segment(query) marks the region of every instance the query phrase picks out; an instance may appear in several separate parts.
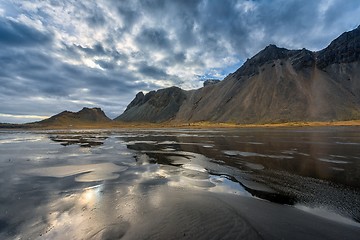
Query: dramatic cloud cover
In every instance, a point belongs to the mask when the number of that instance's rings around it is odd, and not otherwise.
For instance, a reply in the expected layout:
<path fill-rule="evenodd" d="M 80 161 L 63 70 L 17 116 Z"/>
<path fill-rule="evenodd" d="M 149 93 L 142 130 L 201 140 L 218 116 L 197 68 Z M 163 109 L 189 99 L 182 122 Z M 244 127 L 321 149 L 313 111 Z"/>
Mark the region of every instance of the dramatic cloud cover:
<path fill-rule="evenodd" d="M 148 91 L 174 85 L 187 89 L 200 87 L 205 78 L 222 78 L 234 71 L 247 59 L 270 43 L 291 49 L 304 47 L 313 50 L 322 49 L 341 33 L 357 27 L 360 23 L 360 2 L 356 0 L 351 1 L 333 0 L 192 0 L 110 0 L 88 1 L 66 0 L 34 0 L 30 1 L 14 0 L 0 0 L 0 122 L 23 122 L 36 121 L 64 110 L 78 111 L 83 107 L 102 107 L 111 119 L 120 114 L 138 91 Z"/>

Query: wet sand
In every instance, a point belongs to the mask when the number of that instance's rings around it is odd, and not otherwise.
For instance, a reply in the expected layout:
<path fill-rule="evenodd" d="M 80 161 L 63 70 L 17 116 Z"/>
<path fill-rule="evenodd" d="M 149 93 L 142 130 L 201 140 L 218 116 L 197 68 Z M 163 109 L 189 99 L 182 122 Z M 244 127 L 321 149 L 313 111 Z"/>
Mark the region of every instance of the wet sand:
<path fill-rule="evenodd" d="M 288 130 L 272 131 L 267 130 L 249 131 L 199 130 L 107 131 L 53 132 L 2 132 L 0 136 L 0 239 L 7 239 L 307 239 L 358 239 L 360 232 L 360 204 L 358 179 L 360 135 L 352 128 Z"/>
<path fill-rule="evenodd" d="M 285 206 L 253 198 L 221 193 L 212 193 L 196 190 L 153 185 L 145 183 L 147 190 L 139 189 L 140 194 L 128 193 L 124 194 L 120 189 L 113 191 L 101 185 L 78 193 L 66 194 L 61 194 L 57 200 L 44 207 L 40 207 L 33 213 L 34 219 L 30 218 L 20 229 L 21 233 L 16 236 L 21 239 L 173 239 L 357 239 L 360 233 L 360 227 L 332 221 L 313 215 L 289 206 Z M 145 188 L 141 184 L 139 188 Z"/>

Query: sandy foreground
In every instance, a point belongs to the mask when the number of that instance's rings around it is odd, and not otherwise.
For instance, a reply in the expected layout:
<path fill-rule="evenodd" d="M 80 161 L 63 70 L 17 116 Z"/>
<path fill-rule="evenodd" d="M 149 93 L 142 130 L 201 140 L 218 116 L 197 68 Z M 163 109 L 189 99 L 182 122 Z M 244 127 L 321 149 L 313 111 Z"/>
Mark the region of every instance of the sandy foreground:
<path fill-rule="evenodd" d="M 346 135 L 339 135 L 338 131 L 321 130 L 280 132 L 257 131 L 197 131 L 189 130 L 177 132 L 160 131 L 100 132 L 91 133 L 83 132 L 48 132 L 44 133 L 14 132 L 1 134 L 0 185 L 2 190 L 0 196 L 0 239 L 358 239 L 360 232 L 357 192 L 341 188 L 337 189 L 325 181 L 302 177 L 292 177 L 285 174 L 275 177 L 282 185 L 291 187 L 302 196 L 304 205 L 310 200 L 307 196 L 313 194 L 314 203 L 325 201 L 330 206 L 348 207 L 351 218 L 333 212 L 298 204 L 290 205 L 271 202 L 253 195 L 254 190 L 266 191 L 268 197 L 275 193 L 263 186 L 257 186 L 249 177 L 257 173 L 261 175 L 268 167 L 287 164 L 296 169 L 296 161 L 303 163 L 299 169 L 305 169 L 307 161 L 320 165 L 310 165 L 312 170 L 319 166 L 322 173 L 328 169 L 334 172 L 335 176 L 357 168 L 356 161 L 358 145 L 355 128 L 350 128 Z M 217 160 L 228 159 L 230 163 L 241 160 L 242 171 Z M 309 154 L 318 154 L 324 151 L 319 159 L 312 159 Z M 242 186 L 230 177 L 239 177 Z M 324 144 L 329 139 L 328 145 Z"/>
<path fill-rule="evenodd" d="M 66 195 L 51 203 L 48 207 L 38 208 L 35 216 L 31 216 L 31 224 L 22 227 L 22 234 L 15 239 L 172 239 L 358 239 L 360 232 L 360 227 L 333 221 L 299 210 L 295 208 L 249 197 L 223 193 L 215 193 L 164 186 L 154 185 L 149 187 L 152 183 L 147 186 L 143 185 L 143 189 L 133 189 L 132 193 L 126 193 L 120 189 L 105 189 L 100 186 L 91 188 L 81 192 Z M 143 194 L 134 194 L 139 191 Z"/>
<path fill-rule="evenodd" d="M 235 196 L 227 194 L 213 194 L 201 192 L 183 192 L 165 188 L 159 191 L 160 198 L 166 199 L 162 203 L 159 209 L 153 209 L 143 215 L 135 225 L 129 228 L 127 234 L 124 235 L 125 239 L 144 239 L 148 238 L 159 239 L 177 239 L 181 238 L 186 239 L 341 239 L 345 232 L 348 239 L 355 239 L 359 236 L 360 230 L 358 227 L 353 227 L 335 223 L 326 220 L 303 212 L 290 207 L 278 205 L 260 200 L 251 199 L 247 197 Z"/>

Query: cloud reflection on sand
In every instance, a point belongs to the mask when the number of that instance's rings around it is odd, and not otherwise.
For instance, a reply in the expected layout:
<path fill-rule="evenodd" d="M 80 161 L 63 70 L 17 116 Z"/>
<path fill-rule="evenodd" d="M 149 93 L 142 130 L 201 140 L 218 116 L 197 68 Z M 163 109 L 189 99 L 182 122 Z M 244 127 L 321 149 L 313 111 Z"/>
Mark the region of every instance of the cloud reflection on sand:
<path fill-rule="evenodd" d="M 118 172 L 126 171 L 127 167 L 117 165 L 113 163 L 100 163 L 98 164 L 72 165 L 61 166 L 40 168 L 36 168 L 29 170 L 25 171 L 25 173 L 37 176 L 52 177 L 61 178 L 75 175 L 79 175 L 74 179 L 79 182 L 87 182 L 100 181 L 114 179 L 118 178 L 119 176 Z"/>
<path fill-rule="evenodd" d="M 360 155 L 358 150 L 350 145 L 332 146 L 298 142 L 299 138 L 279 139 L 270 134 L 260 134 L 224 131 L 219 134 L 211 134 L 206 138 L 197 134 L 192 135 L 191 131 L 178 137 L 176 131 L 169 131 L 165 138 L 155 131 L 148 132 L 108 133 L 103 144 L 85 148 L 78 144 L 64 146 L 46 136 L 54 137 L 55 133 L 39 133 L 27 135 L 22 133 L 0 136 L 0 139 L 20 139 L 23 135 L 30 139 L 43 139 L 39 141 L 22 142 L 17 141 L 0 145 L 1 154 L 0 171 L 3 177 L 0 181 L 2 192 L 0 209 L 2 213 L 7 212 L 0 220 L 5 228 L 0 234 L 0 239 L 35 239 L 39 238 L 52 239 L 117 239 L 121 237 L 125 239 L 161 238 L 170 235 L 179 238 L 190 238 L 236 236 L 253 236 L 257 240 L 257 235 L 243 235 L 252 231 L 250 226 L 242 220 L 243 215 L 236 212 L 240 209 L 250 219 L 259 217 L 253 224 L 258 228 L 265 226 L 278 226 L 282 223 L 290 223 L 283 229 L 272 228 L 271 233 L 284 238 L 278 231 L 289 231 L 286 227 L 296 226 L 292 220 L 309 230 L 319 218 L 287 205 L 295 203 L 285 198 L 289 195 L 308 207 L 315 203 L 321 206 L 329 206 L 328 210 L 345 216 L 350 221 L 358 215 L 358 192 L 338 187 L 320 179 L 317 170 L 325 171 L 329 168 L 337 174 L 332 176 L 335 182 L 343 175 L 356 173 L 356 163 L 353 159 Z M 97 133 L 86 132 L 85 137 L 81 137 L 77 131 L 74 138 L 83 139 L 96 139 Z M 318 158 L 349 161 L 347 164 L 337 164 L 319 160 Z M 262 142 L 265 144 L 250 144 L 244 140 L 250 136 L 253 142 Z M 282 159 L 277 156 L 289 156 L 292 160 Z M 229 205 L 225 205 L 228 199 L 235 200 Z M 313 140 L 324 142 L 327 137 Z M 285 205 L 275 204 L 268 202 L 285 203 Z M 348 184 L 354 182 L 347 178 Z M 240 141 L 235 141 L 234 134 Z M 228 154 L 223 151 L 234 151 Z M 258 198 L 269 200 L 264 202 Z M 67 136 L 72 134 L 60 133 Z M 305 177 L 309 173 L 312 177 Z M 336 217 L 330 214 L 330 218 Z"/>

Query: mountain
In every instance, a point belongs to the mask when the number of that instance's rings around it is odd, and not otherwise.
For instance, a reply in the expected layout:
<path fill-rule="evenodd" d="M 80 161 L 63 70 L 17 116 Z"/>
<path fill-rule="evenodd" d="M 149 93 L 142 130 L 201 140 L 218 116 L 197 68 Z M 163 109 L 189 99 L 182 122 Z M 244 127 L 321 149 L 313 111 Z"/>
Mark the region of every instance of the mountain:
<path fill-rule="evenodd" d="M 203 84 L 204 87 L 210 85 L 216 84 L 220 82 L 222 80 L 214 79 L 208 79 L 204 81 Z"/>
<path fill-rule="evenodd" d="M 121 115 L 113 120 L 119 121 L 123 121 L 128 122 L 128 121 L 151 122 L 162 122 L 170 120 L 175 118 L 180 108 L 186 99 L 187 95 L 185 91 L 177 87 L 170 87 L 172 88 L 163 89 L 156 91 L 151 91 L 145 95 L 141 92 L 138 93 L 135 98 L 128 106 L 122 115 Z"/>
<path fill-rule="evenodd" d="M 305 49 L 297 50 L 290 50 L 272 45 L 268 46 L 246 62 L 236 71 L 220 82 L 212 82 L 197 90 L 185 91 L 176 87 L 168 88 L 150 92 L 145 95 L 141 92 L 137 94 L 135 98 L 128 106 L 124 113 L 114 120 L 128 122 L 163 122 L 167 121 L 184 122 L 196 122 L 200 121 L 246 123 L 264 123 L 298 121 L 324 121 L 360 119 L 360 26 L 349 32 L 345 32 L 333 41 L 324 50 L 313 52 Z"/>
<path fill-rule="evenodd" d="M 88 108 L 84 107 L 83 109 L 77 112 L 65 111 L 62 112 L 47 119 L 38 122 L 32 123 L 27 124 L 27 126 L 41 127 L 54 126 L 77 126 L 85 124 L 94 124 L 107 123 L 111 121 L 100 108 Z"/>

